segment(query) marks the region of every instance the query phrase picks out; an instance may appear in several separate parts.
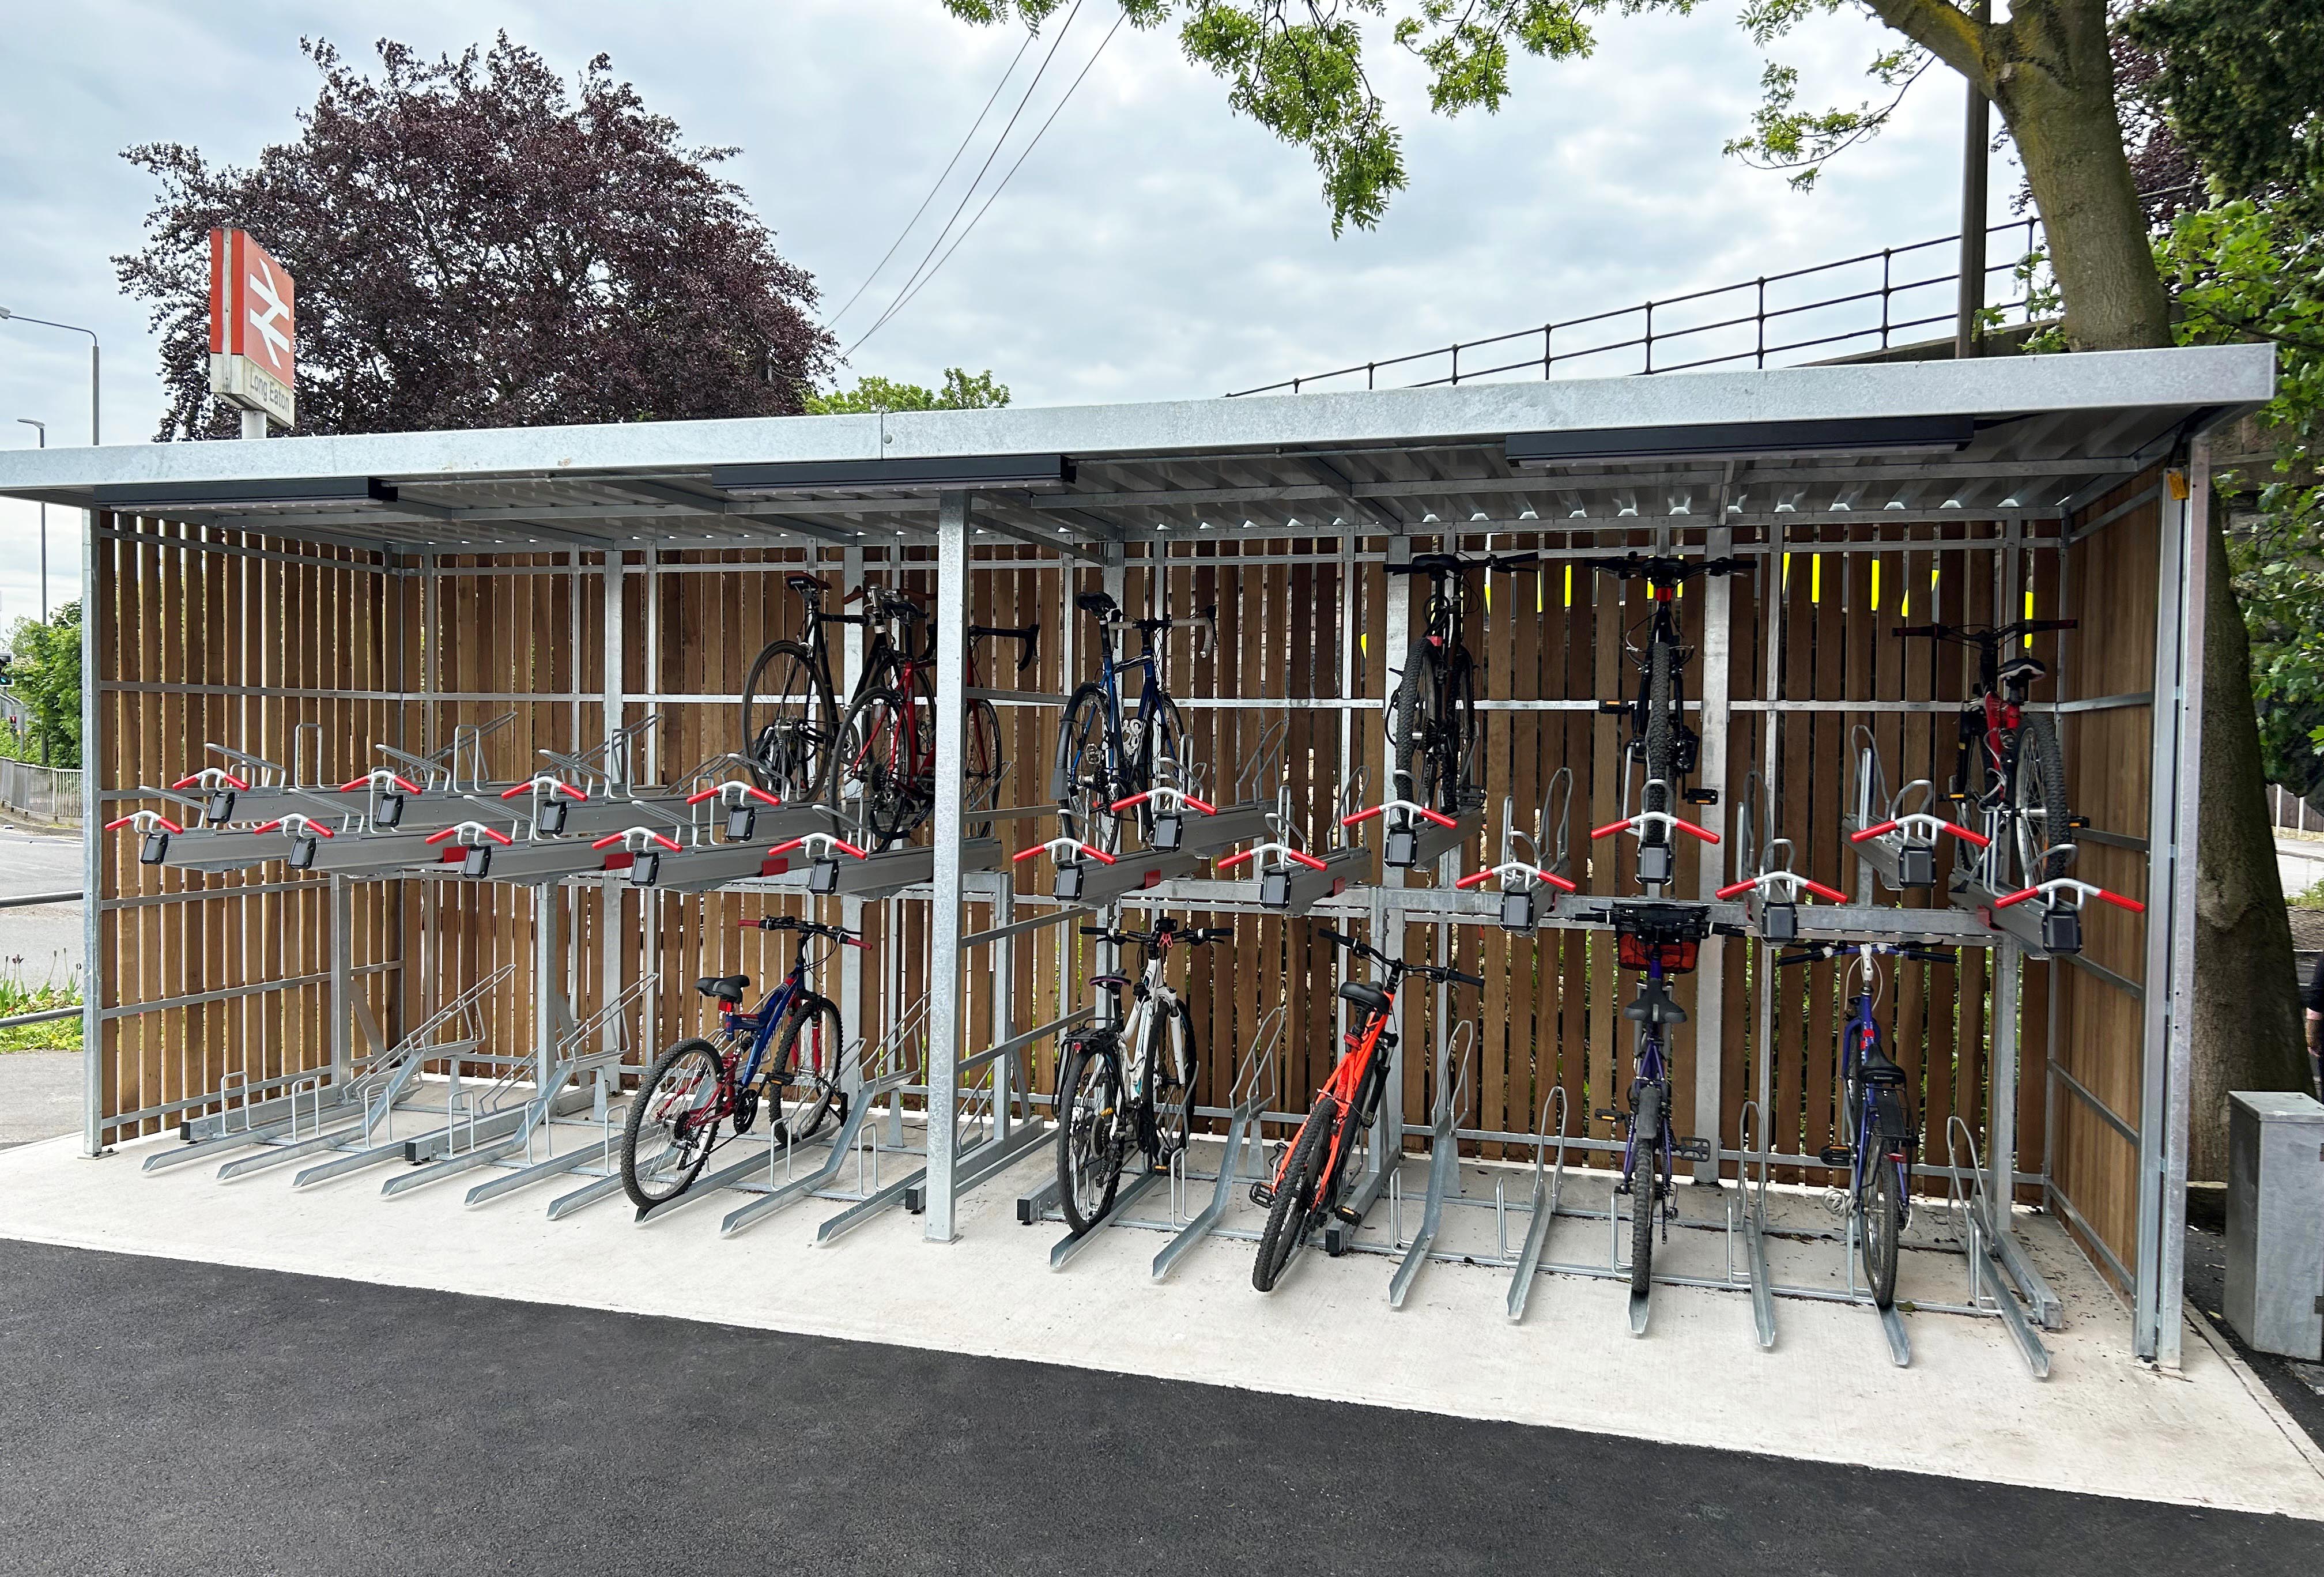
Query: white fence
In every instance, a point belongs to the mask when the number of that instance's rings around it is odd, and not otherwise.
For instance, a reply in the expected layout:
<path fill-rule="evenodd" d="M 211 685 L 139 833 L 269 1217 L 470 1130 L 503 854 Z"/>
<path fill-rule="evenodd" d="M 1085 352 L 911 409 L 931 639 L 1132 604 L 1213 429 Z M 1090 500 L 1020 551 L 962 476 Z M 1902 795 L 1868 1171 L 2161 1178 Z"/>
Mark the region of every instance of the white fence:
<path fill-rule="evenodd" d="M 32 818 L 59 823 L 77 823 L 82 818 L 83 779 L 80 771 L 51 770 L 32 763 L 0 759 L 0 804 Z"/>

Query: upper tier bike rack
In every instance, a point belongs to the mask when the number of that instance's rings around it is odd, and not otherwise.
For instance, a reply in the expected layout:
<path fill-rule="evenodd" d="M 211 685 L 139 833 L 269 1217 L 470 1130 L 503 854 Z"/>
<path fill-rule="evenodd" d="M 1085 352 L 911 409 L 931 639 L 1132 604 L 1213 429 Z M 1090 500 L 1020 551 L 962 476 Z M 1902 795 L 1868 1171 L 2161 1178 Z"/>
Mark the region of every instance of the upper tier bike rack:
<path fill-rule="evenodd" d="M 1018 852 L 1011 859 L 1018 863 L 1047 854 L 1054 862 L 1052 897 L 1058 901 L 1100 909 L 1129 893 L 1148 889 L 1165 881 L 1191 874 L 1201 861 L 1190 852 L 1127 851 L 1111 854 L 1068 836 L 1061 836 Z"/>
<path fill-rule="evenodd" d="M 1442 855 L 1467 845 L 1481 830 L 1483 816 L 1481 796 L 1471 796 L 1475 803 L 1464 802 L 1457 817 L 1410 801 L 1393 799 L 1342 816 L 1340 825 L 1348 829 L 1377 818 L 1383 828 L 1381 856 L 1385 867 L 1397 870 L 1431 869 Z"/>
<path fill-rule="evenodd" d="M 1950 894 L 1955 906 L 1976 914 L 1989 927 L 2015 941 L 2030 958 L 2045 959 L 2079 954 L 2083 946 L 2082 904 L 2093 897 L 2134 913 L 2144 913 L 2144 903 L 2070 877 L 2059 877 L 2015 891 L 2001 894 L 1985 886 L 1978 875 L 1956 872 Z M 2051 853 L 2072 850 L 2072 844 L 2054 845 Z M 2030 900 L 2042 899 L 2038 908 Z"/>
<path fill-rule="evenodd" d="M 1541 920 L 1559 914 L 1560 896 L 1578 893 L 1578 885 L 1569 878 L 1570 862 L 1566 829 L 1573 777 L 1570 768 L 1561 766 L 1553 776 L 1534 833 L 1527 834 L 1515 827 L 1513 799 L 1504 798 L 1500 863 L 1457 880 L 1455 889 L 1464 890 L 1496 882 L 1500 897 L 1499 926 L 1517 935 L 1531 935 Z M 1544 912 L 1540 893 L 1545 887 L 1556 890 Z M 1545 843 L 1554 843 L 1554 853 L 1543 863 Z"/>
<path fill-rule="evenodd" d="M 1929 809 L 1937 801 L 1933 786 L 1929 779 L 1914 779 L 1889 796 L 1871 730 L 1858 724 L 1850 737 L 1857 749 L 1852 760 L 1853 790 L 1841 823 L 1858 860 L 1888 892 L 1932 890 L 1935 885 L 1937 840 L 1948 834 L 1981 850 L 1988 846 L 1988 838 Z M 1874 894 L 1868 880 L 1860 886 L 1858 901 L 1871 903 Z"/>

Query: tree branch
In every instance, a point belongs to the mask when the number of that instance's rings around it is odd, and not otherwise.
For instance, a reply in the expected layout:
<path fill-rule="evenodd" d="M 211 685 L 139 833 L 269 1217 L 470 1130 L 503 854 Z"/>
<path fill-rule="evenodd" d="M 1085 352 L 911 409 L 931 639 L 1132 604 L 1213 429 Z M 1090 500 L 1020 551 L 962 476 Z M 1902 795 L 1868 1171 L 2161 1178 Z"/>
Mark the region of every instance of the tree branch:
<path fill-rule="evenodd" d="M 1933 54 L 1969 80 L 1990 92 L 1991 74 L 1987 42 L 1989 25 L 1981 24 L 1948 0 L 1863 0 L 1881 20 Z"/>

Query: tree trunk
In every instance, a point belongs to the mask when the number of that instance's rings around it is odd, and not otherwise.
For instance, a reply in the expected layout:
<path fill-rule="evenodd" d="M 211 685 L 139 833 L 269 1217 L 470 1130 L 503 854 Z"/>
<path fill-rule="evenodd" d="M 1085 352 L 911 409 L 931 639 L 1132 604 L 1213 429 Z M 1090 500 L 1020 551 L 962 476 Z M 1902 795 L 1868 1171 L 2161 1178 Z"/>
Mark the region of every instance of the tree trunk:
<path fill-rule="evenodd" d="M 2215 519 L 2209 531 L 2194 950 L 2195 964 L 2189 1175 L 2194 1180 L 2220 1181 L 2227 1177 L 2227 1093 L 2236 1090 L 2306 1090 L 2309 1075 L 2292 945 L 2266 805 L 2255 710 L 2250 685 L 2248 636 L 2234 594 L 2221 521 Z"/>

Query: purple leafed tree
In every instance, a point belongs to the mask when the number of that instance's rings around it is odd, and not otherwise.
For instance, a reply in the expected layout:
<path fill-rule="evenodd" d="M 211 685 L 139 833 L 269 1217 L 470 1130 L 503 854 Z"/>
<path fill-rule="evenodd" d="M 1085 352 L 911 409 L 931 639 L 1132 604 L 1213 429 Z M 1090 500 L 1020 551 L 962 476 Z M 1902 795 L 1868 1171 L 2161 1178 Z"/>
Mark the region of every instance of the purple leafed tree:
<path fill-rule="evenodd" d="M 809 314 L 817 294 L 810 274 L 783 259 L 739 188 L 713 171 L 735 149 L 683 149 L 675 122 L 650 112 L 599 54 L 569 87 L 536 54 L 500 35 L 490 50 L 427 61 L 401 43 L 382 41 L 376 78 L 351 68 L 326 41 L 302 41 L 323 81 L 297 141 L 265 149 L 253 168 L 211 167 L 198 150 L 170 143 L 133 147 L 123 155 L 161 182 L 144 249 L 114 259 L 126 291 L 152 302 L 171 401 L 159 438 L 232 437 L 237 418 L 208 393 L 208 232 L 215 226 L 248 229 L 298 280 L 299 432 L 318 434 L 794 414 L 833 364 L 834 342 Z"/>

